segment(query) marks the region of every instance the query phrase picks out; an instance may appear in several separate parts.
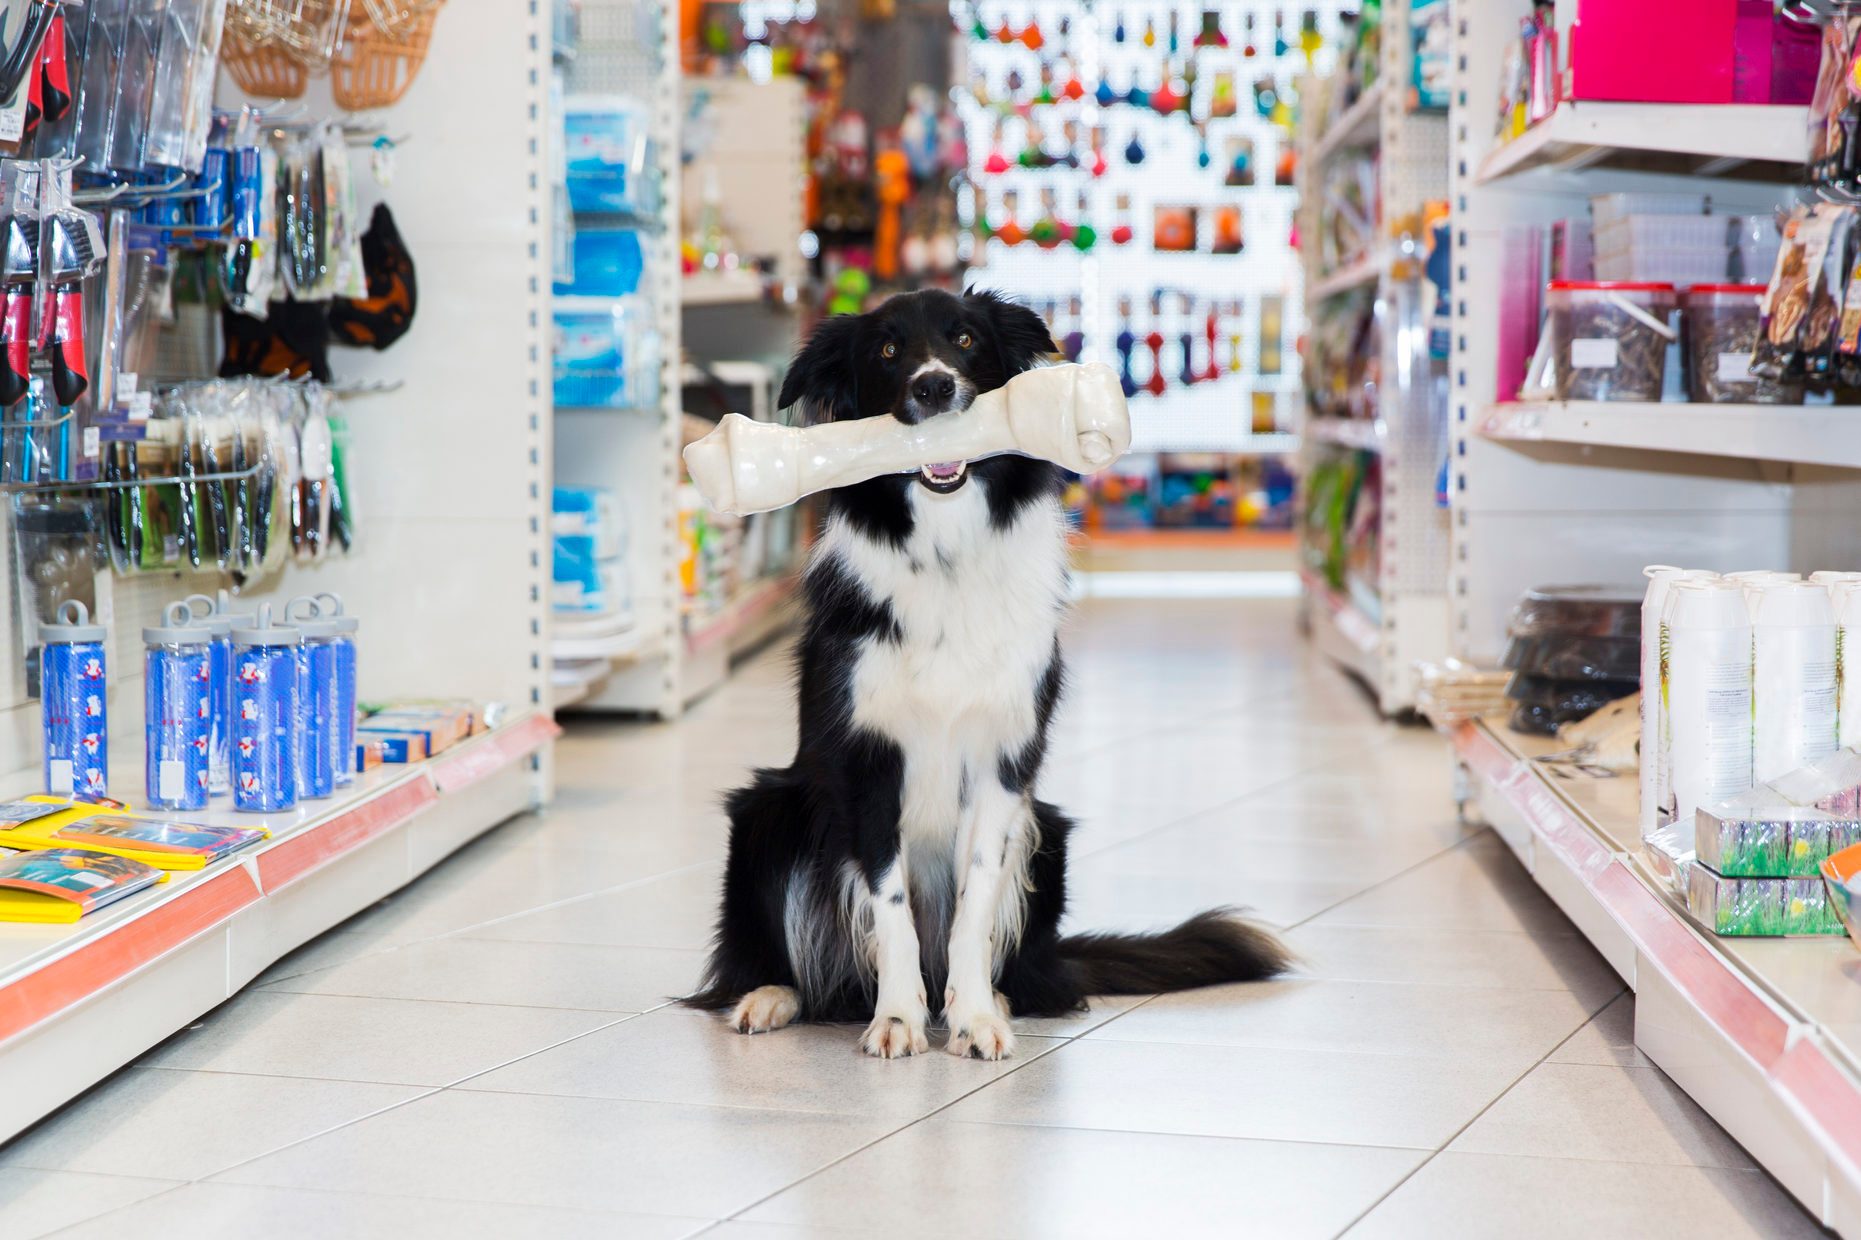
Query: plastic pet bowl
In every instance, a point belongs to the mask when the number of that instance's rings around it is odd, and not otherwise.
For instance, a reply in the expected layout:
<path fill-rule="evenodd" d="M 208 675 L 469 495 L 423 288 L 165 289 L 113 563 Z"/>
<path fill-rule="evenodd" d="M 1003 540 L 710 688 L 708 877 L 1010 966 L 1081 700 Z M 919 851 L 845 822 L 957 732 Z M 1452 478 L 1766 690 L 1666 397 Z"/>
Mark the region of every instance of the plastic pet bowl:
<path fill-rule="evenodd" d="M 1850 937 L 1857 947 L 1861 947 L 1861 893 L 1850 888 L 1849 884 L 1861 870 L 1861 843 L 1836 852 L 1823 861 L 1820 870 L 1831 901 Z"/>

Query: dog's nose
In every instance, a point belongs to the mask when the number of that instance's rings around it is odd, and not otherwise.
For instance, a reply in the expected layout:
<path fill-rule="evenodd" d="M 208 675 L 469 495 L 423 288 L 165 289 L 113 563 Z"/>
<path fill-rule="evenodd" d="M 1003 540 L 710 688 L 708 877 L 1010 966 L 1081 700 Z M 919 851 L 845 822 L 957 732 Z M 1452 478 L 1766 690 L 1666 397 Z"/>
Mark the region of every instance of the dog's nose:
<path fill-rule="evenodd" d="M 911 389 L 914 398 L 919 404 L 946 406 L 953 400 L 956 390 L 955 378 L 950 375 L 941 373 L 933 373 L 919 376 L 913 381 Z"/>

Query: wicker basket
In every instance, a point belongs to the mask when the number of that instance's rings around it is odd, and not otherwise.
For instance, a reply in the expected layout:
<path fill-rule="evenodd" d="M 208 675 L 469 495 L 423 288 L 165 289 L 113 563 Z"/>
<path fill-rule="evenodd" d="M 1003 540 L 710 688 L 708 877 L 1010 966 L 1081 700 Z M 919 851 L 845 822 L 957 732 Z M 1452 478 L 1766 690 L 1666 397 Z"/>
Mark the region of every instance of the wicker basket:
<path fill-rule="evenodd" d="M 261 98 L 294 99 L 302 97 L 306 89 L 309 75 L 305 65 L 276 46 L 252 44 L 229 31 L 222 48 L 222 64 L 239 88 L 250 96 Z"/>
<path fill-rule="evenodd" d="M 387 35 L 373 19 L 363 16 L 351 22 L 347 38 L 330 63 L 332 96 L 338 106 L 349 111 L 362 111 L 392 106 L 406 93 L 426 56 L 432 29 L 440 5 L 434 4 L 420 11 L 407 23 L 403 34 Z"/>

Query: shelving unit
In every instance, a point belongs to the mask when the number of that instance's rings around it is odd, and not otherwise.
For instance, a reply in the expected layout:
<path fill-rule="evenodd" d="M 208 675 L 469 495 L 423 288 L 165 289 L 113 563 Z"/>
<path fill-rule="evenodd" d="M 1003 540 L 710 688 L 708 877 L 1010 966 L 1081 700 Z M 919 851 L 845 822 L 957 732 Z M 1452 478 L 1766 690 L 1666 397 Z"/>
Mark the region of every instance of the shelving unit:
<path fill-rule="evenodd" d="M 545 715 L 529 711 L 489 733 L 467 740 L 428 762 L 366 771 L 344 795 L 274 816 L 220 811 L 171 816 L 192 822 L 267 827 L 272 838 L 197 872 L 173 872 L 166 881 L 68 925 L 0 927 L 0 1098 L 0 1141 L 4 1141 L 243 988 L 275 960 L 416 878 L 493 823 L 529 808 L 534 799 L 532 757 L 559 731 Z M 36 791 L 36 782 L 14 783 L 11 796 Z M 122 781 L 133 783 L 140 771 L 125 768 Z"/>
<path fill-rule="evenodd" d="M 346 404 L 348 480 L 358 536 L 352 551 L 312 564 L 291 562 L 240 597 L 276 608 L 298 594 L 333 589 L 359 621 L 360 696 L 366 701 L 450 697 L 504 704 L 507 722 L 424 763 L 365 771 L 343 794 L 281 815 L 235 814 L 222 802 L 182 820 L 269 826 L 274 838 L 205 870 L 172 878 L 66 926 L 0 925 L 0 1133 L 3 1141 L 239 991 L 276 959 L 402 886 L 487 829 L 548 800 L 552 790 L 548 585 L 550 460 L 548 254 L 547 10 L 521 5 L 451 5 L 435 22 L 427 65 L 401 101 L 379 115 L 384 132 L 416 136 L 396 150 L 397 181 L 384 189 L 363 171 L 356 182 L 364 213 L 385 198 L 419 263 L 420 302 L 413 328 L 387 351 L 344 350 L 334 362 L 343 381 L 400 380 L 398 388 Z M 156 572 L 117 576 L 99 575 L 100 616 L 110 627 L 111 794 L 138 804 L 143 799 L 142 634 L 165 600 L 229 584 L 215 575 Z M 1 626 L 0 790 L 10 798 L 39 790 L 39 703 L 24 696 L 22 641 L 13 626 Z M 313 85 L 309 111 L 331 112 L 325 88 Z M 452 192 L 469 168 L 470 193 Z M 486 161 L 487 148 L 513 154 Z"/>
<path fill-rule="evenodd" d="M 1375 616 L 1340 597 L 1311 571 L 1304 547 L 1304 621 L 1324 650 L 1367 683 L 1384 714 L 1396 714 L 1415 705 L 1415 662 L 1440 658 L 1446 648 L 1447 516 L 1437 505 L 1437 480 L 1446 446 L 1438 396 L 1430 380 L 1425 348 L 1417 357 L 1414 335 L 1384 328 L 1377 417 L 1358 421 L 1311 416 L 1309 404 L 1301 425 L 1303 477 L 1327 454 L 1342 450 L 1374 454 L 1381 464 L 1378 503 L 1381 562 L 1373 588 L 1380 600 Z M 1423 287 L 1414 261 L 1400 259 L 1386 236 L 1364 257 L 1334 272 L 1320 270 L 1323 169 L 1343 152 L 1373 146 L 1380 154 L 1379 226 L 1418 213 L 1425 202 L 1447 198 L 1448 117 L 1409 108 L 1406 95 L 1412 57 L 1408 0 L 1386 0 L 1382 6 L 1378 80 L 1320 132 L 1309 126 L 1300 133 L 1300 227 L 1311 316 L 1323 314 L 1325 302 L 1356 290 L 1374 289 L 1383 326 L 1418 302 Z"/>
<path fill-rule="evenodd" d="M 1547 118 L 1517 138 L 1484 153 L 1475 167 L 1471 181 L 1479 186 L 1541 168 L 1551 177 L 1599 164 L 1625 162 L 1635 170 L 1687 172 L 1700 175 L 1795 181 L 1800 174 L 1801 158 L 1789 156 L 1787 135 L 1803 135 L 1808 111 L 1802 106 L 1741 104 L 1711 105 L 1661 104 L 1565 100 Z M 1647 158 L 1653 154 L 1682 157 L 1665 163 Z"/>
<path fill-rule="evenodd" d="M 1469 806 L 1491 824 L 1541 886 L 1635 992 L 1635 1045 L 1686 1091 L 1821 1222 L 1843 1236 L 1861 1235 L 1861 985 L 1855 984 L 1855 949 L 1846 939 L 1732 939 L 1704 932 L 1638 860 L 1637 787 L 1632 776 L 1607 780 L 1548 770 L 1532 760 L 1557 747 L 1556 741 L 1513 734 L 1497 720 L 1462 724 L 1452 736 Z"/>
<path fill-rule="evenodd" d="M 1456 288 L 1451 406 L 1451 653 L 1479 667 L 1499 665 L 1508 615 L 1525 589 L 1559 583 L 1637 584 L 1646 563 L 1717 568 L 1847 569 L 1861 567 L 1852 533 L 1861 515 L 1861 421 L 1841 407 L 1514 401 L 1522 340 L 1501 337 L 1501 307 L 1532 252 L 1532 230 L 1587 212 L 1591 194 L 1616 191 L 1709 193 L 1715 211 L 1769 211 L 1801 176 L 1804 108 L 1568 102 L 1517 140 L 1496 145 L 1492 108 L 1506 47 L 1530 7 L 1526 0 L 1456 7 L 1451 119 Z M 1469 807 L 1495 827 L 1537 881 L 1636 992 L 1635 1043 L 1829 1228 L 1861 1237 L 1861 999 L 1853 946 L 1844 939 L 1722 939 L 1697 927 L 1640 858 L 1634 778 L 1599 779 L 1536 761 L 1557 742 L 1517 735 L 1493 719 L 1461 725 L 1453 734 Z"/>

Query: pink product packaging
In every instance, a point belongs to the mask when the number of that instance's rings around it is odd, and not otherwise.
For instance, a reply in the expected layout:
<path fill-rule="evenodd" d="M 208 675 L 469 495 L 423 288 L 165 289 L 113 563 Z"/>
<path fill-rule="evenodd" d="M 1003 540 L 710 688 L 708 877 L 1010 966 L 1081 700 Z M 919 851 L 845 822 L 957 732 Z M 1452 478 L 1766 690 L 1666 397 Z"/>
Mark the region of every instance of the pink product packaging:
<path fill-rule="evenodd" d="M 1808 105 L 1814 92 L 1820 57 L 1820 31 L 1817 23 L 1796 21 L 1774 11 L 1772 0 L 1739 0 L 1734 30 L 1733 101 L 1742 103 Z"/>
<path fill-rule="evenodd" d="M 1671 0 L 1578 0 L 1576 17 L 1567 39 L 1571 99 L 1695 103 L 1728 103 L 1734 100 L 1734 33 L 1741 0 L 1689 0 L 1683 19 L 1677 19 Z"/>
<path fill-rule="evenodd" d="M 1595 249 L 1591 225 L 1587 219 L 1569 218 L 1554 221 L 1551 228 L 1549 280 L 1591 280 L 1596 279 L 1594 261 Z"/>

